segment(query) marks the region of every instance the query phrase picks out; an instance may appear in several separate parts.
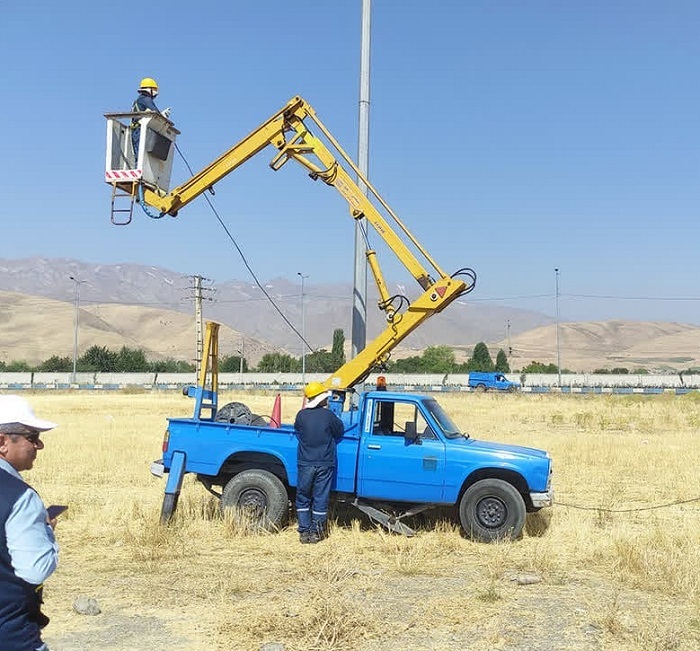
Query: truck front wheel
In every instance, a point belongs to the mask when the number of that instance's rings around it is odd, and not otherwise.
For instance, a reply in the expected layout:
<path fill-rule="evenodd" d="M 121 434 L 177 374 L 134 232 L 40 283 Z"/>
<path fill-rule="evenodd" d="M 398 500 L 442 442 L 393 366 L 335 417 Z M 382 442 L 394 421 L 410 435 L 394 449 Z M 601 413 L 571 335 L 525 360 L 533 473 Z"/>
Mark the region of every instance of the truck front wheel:
<path fill-rule="evenodd" d="M 241 511 L 257 525 L 266 530 L 270 531 L 279 530 L 285 523 L 288 513 L 288 496 L 285 486 L 277 476 L 265 470 L 254 469 L 241 472 L 230 479 L 223 489 L 220 502 L 222 511 L 231 508 L 235 508 Z"/>
<path fill-rule="evenodd" d="M 468 537 L 483 542 L 490 542 L 500 539 L 517 539 L 520 535 L 524 526 L 526 517 L 526 509 L 524 501 L 520 493 L 508 482 L 498 479 L 483 479 L 475 483 L 466 490 L 459 503 L 459 514 L 461 526 Z"/>

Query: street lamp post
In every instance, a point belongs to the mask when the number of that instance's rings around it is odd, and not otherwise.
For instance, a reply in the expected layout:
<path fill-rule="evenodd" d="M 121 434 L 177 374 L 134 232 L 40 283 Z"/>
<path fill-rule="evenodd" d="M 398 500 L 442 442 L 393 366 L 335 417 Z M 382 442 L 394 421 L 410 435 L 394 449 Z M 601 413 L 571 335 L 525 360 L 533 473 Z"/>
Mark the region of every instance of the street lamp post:
<path fill-rule="evenodd" d="M 561 373 L 560 350 L 559 321 L 560 323 L 559 300 L 559 268 L 555 268 L 555 298 L 556 320 L 556 350 L 557 362 L 558 386 L 561 387 Z"/>
<path fill-rule="evenodd" d="M 236 350 L 239 355 L 239 380 L 240 384 L 243 384 L 243 354 L 244 356 L 243 350 Z M 243 349 L 243 345 L 242 343 L 242 347 Z"/>
<path fill-rule="evenodd" d="M 509 360 L 512 354 L 511 337 L 510 332 L 511 334 L 511 329 L 510 318 L 506 318 L 506 327 L 507 349 L 507 356 Z"/>
<path fill-rule="evenodd" d="M 69 277 L 75 284 L 74 313 L 74 335 L 73 358 L 73 366 L 71 382 L 75 383 L 77 379 L 78 338 L 79 324 L 79 313 L 80 291 L 80 285 L 86 282 L 80 280 L 71 274 Z"/>
<path fill-rule="evenodd" d="M 306 347 L 305 328 L 305 302 L 304 283 L 305 279 L 309 277 L 308 274 L 303 274 L 297 271 L 297 275 L 301 278 L 301 292 L 300 296 L 301 304 L 301 310 L 302 350 L 301 354 L 302 368 L 302 384 L 305 384 L 305 375 L 306 371 L 305 356 Z"/>

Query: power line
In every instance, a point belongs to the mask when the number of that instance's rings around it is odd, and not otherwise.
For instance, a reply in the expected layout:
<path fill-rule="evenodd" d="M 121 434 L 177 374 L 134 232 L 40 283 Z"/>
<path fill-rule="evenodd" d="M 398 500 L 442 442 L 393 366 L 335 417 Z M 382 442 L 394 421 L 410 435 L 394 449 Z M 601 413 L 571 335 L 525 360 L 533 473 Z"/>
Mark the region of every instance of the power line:
<path fill-rule="evenodd" d="M 690 301 L 700 301 L 700 297 L 674 297 L 652 296 L 634 296 L 612 295 L 579 294 L 561 294 L 560 297 L 593 299 L 610 300 L 633 300 L 656 301 L 681 301 L 685 302 Z"/>
<path fill-rule="evenodd" d="M 700 501 L 700 497 L 696 497 L 685 500 L 682 500 L 656 505 L 645 507 L 621 509 L 613 509 L 598 507 L 593 507 L 576 505 L 559 502 L 554 502 L 554 506 L 559 506 L 581 510 L 594 511 L 608 513 L 627 513 L 647 511 L 661 509 Z"/>
<path fill-rule="evenodd" d="M 277 304 L 264 287 L 253 270 L 242 250 L 219 214 L 208 195 L 204 194 L 203 196 L 220 225 L 233 245 L 236 249 L 241 259 L 257 286 L 267 298 L 270 303 L 275 310 L 296 335 L 302 340 L 309 350 L 314 350 L 282 311 Z M 176 149 L 187 167 L 191 175 L 195 175 L 184 155 L 176 144 Z M 211 194 L 214 194 L 213 188 L 210 188 Z"/>

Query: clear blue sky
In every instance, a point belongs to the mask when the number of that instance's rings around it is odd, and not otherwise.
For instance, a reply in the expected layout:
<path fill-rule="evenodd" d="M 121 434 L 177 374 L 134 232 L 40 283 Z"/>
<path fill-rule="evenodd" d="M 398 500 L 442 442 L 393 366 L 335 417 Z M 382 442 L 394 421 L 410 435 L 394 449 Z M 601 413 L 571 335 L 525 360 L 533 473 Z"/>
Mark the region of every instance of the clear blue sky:
<path fill-rule="evenodd" d="M 562 319 L 636 318 L 700 322 L 699 256 L 700 164 L 700 4 L 695 0 L 463 1 L 374 0 L 372 10 L 370 178 L 391 205 L 446 271 L 467 265 L 477 269 L 480 281 L 471 298 L 554 313 L 555 267 L 559 267 Z M 0 215 L 3 224 L 2 257 L 69 257 L 90 262 L 151 264 L 220 281 L 249 278 L 244 265 L 203 201 L 196 202 L 175 219 L 153 221 L 140 213 L 129 228 L 109 224 L 110 188 L 103 183 L 105 112 L 129 110 L 139 78 L 153 75 L 161 85 L 160 106 L 169 106 L 182 135 L 178 143 L 194 168 L 199 170 L 298 93 L 305 97 L 352 156 L 356 157 L 361 0 L 289 2 L 155 1 L 129 6 L 82 0 L 59 4 L 0 1 L 1 116 Z M 309 274 L 308 284 L 352 280 L 353 232 L 346 205 L 334 191 L 308 180 L 302 170 L 291 165 L 276 173 L 266 168 L 270 155 L 264 153 L 217 185 L 216 206 L 261 279 Z M 174 181 L 186 179 L 184 166 L 176 161 Z M 390 263 L 386 276 L 406 283 Z"/>

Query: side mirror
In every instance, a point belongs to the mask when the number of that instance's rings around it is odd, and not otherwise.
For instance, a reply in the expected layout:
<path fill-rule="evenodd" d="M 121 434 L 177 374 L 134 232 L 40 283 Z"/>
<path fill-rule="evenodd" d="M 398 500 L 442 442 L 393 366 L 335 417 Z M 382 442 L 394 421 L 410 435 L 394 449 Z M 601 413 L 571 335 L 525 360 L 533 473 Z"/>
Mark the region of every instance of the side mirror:
<path fill-rule="evenodd" d="M 405 421 L 404 436 L 406 444 L 415 443 L 420 441 L 417 431 L 416 424 L 414 421 Z"/>

